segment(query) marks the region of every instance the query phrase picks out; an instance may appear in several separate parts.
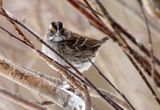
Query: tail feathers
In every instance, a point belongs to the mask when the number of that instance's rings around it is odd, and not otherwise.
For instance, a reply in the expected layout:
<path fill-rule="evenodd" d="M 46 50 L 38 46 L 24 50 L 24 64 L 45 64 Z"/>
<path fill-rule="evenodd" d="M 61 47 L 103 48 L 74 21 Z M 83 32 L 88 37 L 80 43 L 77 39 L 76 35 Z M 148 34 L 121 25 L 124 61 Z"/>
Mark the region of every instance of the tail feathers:
<path fill-rule="evenodd" d="M 107 37 L 102 38 L 99 42 L 98 45 L 101 45 L 105 43 L 109 38 Z"/>
<path fill-rule="evenodd" d="M 101 40 L 99 40 L 97 44 L 93 46 L 93 48 L 97 48 L 97 49 L 109 39 L 108 37 L 106 37 L 102 38 Z"/>

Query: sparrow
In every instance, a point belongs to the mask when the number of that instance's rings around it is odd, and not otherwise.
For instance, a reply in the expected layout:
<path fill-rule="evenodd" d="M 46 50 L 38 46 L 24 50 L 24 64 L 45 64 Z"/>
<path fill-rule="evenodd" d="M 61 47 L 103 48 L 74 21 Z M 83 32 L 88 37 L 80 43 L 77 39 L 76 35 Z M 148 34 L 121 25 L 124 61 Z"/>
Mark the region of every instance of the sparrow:
<path fill-rule="evenodd" d="M 94 60 L 99 48 L 100 48 L 102 44 L 104 44 L 107 39 L 108 41 L 108 37 L 105 37 L 100 40 L 98 40 L 81 35 L 80 35 L 69 30 L 63 27 L 63 26 L 62 22 L 58 21 L 57 22 L 53 22 L 51 23 L 47 32 L 44 38 L 44 41 L 56 51 L 64 58 L 68 61 L 77 69 L 81 72 L 83 72 L 89 69 L 92 64 L 91 65 L 91 61 L 94 62 Z M 72 68 L 61 58 L 55 53 L 50 49 L 43 44 L 42 47 L 42 52 L 43 52 L 55 61 L 62 65 L 73 72 L 74 72 Z M 90 59 L 90 61 L 88 60 Z"/>

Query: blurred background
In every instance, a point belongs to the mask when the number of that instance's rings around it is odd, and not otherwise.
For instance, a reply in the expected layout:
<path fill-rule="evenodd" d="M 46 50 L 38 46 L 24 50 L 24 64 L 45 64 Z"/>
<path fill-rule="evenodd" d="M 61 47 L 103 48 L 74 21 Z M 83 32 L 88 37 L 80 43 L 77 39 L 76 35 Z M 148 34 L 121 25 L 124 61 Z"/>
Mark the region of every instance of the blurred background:
<path fill-rule="evenodd" d="M 43 38 L 48 28 L 49 24 L 53 21 L 62 21 L 66 28 L 82 35 L 85 35 L 92 38 L 101 39 L 106 35 L 99 31 L 89 24 L 87 20 L 65 0 L 4 0 L 4 8 L 10 12 L 24 23 L 28 25 L 31 28 Z M 124 93 L 129 100 L 134 106 L 138 110 L 160 110 L 160 107 L 155 100 L 153 96 L 139 75 L 137 71 L 129 60 L 118 45 L 111 40 L 108 40 L 102 47 L 97 55 L 95 64 L 99 67 L 106 77 L 108 77 L 117 88 Z M 129 32 L 147 47 L 149 47 L 148 38 L 146 27 L 140 7 L 136 0 L 101 0 L 104 5 L 115 20 L 119 23 Z M 25 46 L 21 43 L 16 40 L 11 38 L 6 34 L 0 30 L 0 55 L 5 57 L 16 63 L 17 63 L 40 72 L 46 74 L 50 75 L 54 77 L 58 77 L 58 74 L 51 69 L 47 64 L 33 53 L 29 48 Z M 36 103 L 39 100 L 45 100 L 40 96 L 34 93 L 0 76 L 0 86 L 4 87 L 13 93 L 17 93 L 24 98 Z M 160 21 L 152 16 L 146 14 L 149 20 L 152 37 L 153 41 L 154 53 L 160 59 Z M 85 74 L 98 88 L 102 88 L 120 97 L 98 74 L 92 66 Z M 0 96 L 0 110 L 25 110 L 23 107 L 19 106 L 4 98 Z M 94 107 L 98 110 L 110 110 L 114 109 L 109 105 L 100 98 L 96 98 L 92 97 L 92 102 Z M 16 35 L 17 35 L 12 26 L 4 17 L 0 16 L 0 25 L 4 27 Z M 33 40 L 34 44 L 41 48 L 41 44 L 36 40 L 28 33 L 24 31 L 27 37 Z M 50 110 L 61 110 L 61 108 L 55 105 L 49 105 L 48 108 Z M 148 79 L 153 86 L 158 95 L 160 95 L 158 90 L 153 83 L 152 79 L 146 75 Z"/>

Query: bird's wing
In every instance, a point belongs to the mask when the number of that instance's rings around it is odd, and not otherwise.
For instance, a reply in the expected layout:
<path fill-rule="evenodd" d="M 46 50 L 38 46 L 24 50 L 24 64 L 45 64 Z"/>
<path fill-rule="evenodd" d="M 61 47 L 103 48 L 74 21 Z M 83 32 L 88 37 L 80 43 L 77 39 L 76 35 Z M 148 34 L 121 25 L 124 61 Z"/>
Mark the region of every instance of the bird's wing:
<path fill-rule="evenodd" d="M 97 50 L 100 45 L 96 45 L 100 42 L 98 40 L 91 38 L 85 37 L 84 35 L 84 37 L 80 35 L 75 33 L 71 33 L 70 37 L 67 39 L 65 40 L 67 41 L 65 41 L 68 46 L 72 48 L 77 48 L 81 50 L 85 50 L 96 49 L 97 47 Z"/>

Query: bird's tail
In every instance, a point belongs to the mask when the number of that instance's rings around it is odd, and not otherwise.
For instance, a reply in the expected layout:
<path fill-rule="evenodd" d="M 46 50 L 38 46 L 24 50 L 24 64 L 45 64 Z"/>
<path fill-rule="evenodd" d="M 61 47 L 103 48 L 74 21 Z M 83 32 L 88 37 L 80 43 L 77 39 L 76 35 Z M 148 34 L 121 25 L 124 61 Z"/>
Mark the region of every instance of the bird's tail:
<path fill-rule="evenodd" d="M 105 37 L 100 40 L 99 41 L 98 45 L 101 45 L 105 43 L 109 38 L 107 37 Z"/>
<path fill-rule="evenodd" d="M 109 39 L 108 37 L 105 37 L 103 38 L 97 42 L 97 44 L 93 46 L 93 48 L 96 47 L 97 49 Z"/>

